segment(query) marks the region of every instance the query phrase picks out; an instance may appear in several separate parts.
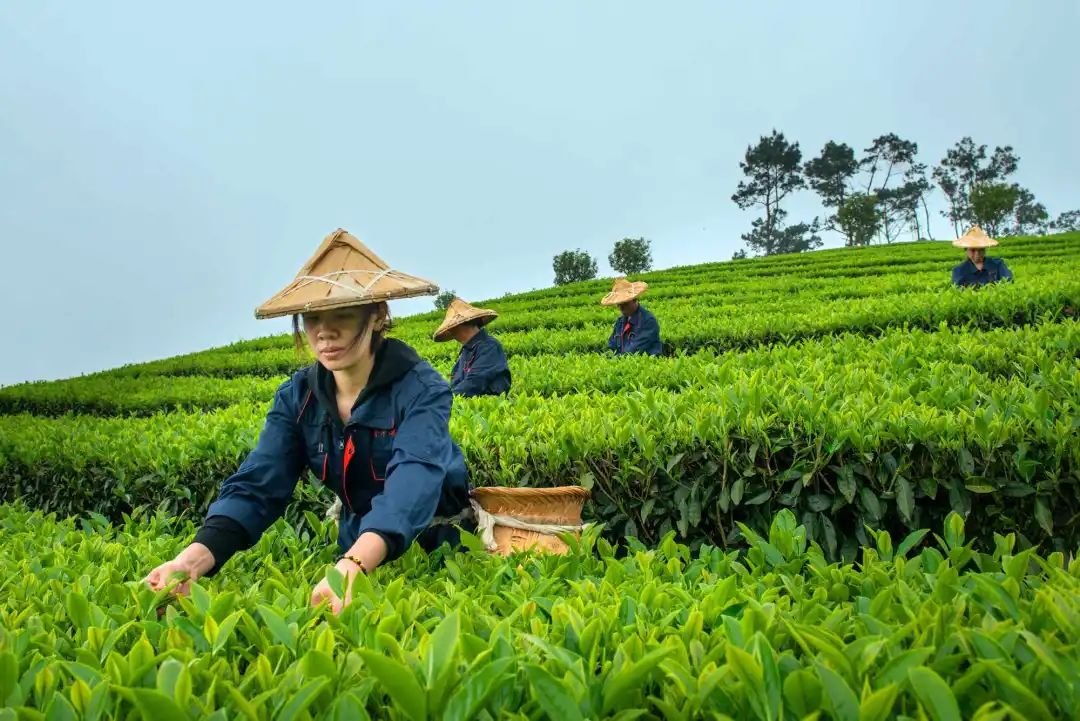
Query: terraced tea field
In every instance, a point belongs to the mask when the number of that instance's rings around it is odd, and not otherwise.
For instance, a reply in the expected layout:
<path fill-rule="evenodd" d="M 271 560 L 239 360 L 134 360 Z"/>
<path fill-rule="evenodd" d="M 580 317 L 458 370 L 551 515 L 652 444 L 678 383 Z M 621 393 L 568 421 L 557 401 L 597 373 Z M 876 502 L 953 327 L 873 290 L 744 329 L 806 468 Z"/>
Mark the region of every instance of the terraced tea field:
<path fill-rule="evenodd" d="M 77 378 L 0 388 L 0 705 L 0 718 L 482 718 L 837 718 L 1074 718 L 1080 703 L 1080 320 L 1080 234 L 1005 240 L 992 254 L 1006 259 L 1017 280 L 973 292 L 951 288 L 948 275 L 963 253 L 947 243 L 915 243 L 703 265 L 648 273 L 644 303 L 659 319 L 667 356 L 615 359 L 603 353 L 615 311 L 597 305 L 611 280 L 586 282 L 483 302 L 502 314 L 490 328 L 506 348 L 515 382 L 510 397 L 455 400 L 450 429 L 465 453 L 474 485 L 585 485 L 593 491 L 586 519 L 598 523 L 569 556 L 502 560 L 477 552 L 425 556 L 416 550 L 359 582 L 354 603 L 339 617 L 307 606 L 307 597 L 333 557 L 333 529 L 319 518 L 331 495 L 312 479 L 300 485 L 285 520 L 188 598 L 166 604 L 137 580 L 184 545 L 221 482 L 254 445 L 276 387 L 307 360 L 281 335 Z M 458 346 L 430 341 L 441 313 L 398 319 L 393 332 L 447 374 Z"/>

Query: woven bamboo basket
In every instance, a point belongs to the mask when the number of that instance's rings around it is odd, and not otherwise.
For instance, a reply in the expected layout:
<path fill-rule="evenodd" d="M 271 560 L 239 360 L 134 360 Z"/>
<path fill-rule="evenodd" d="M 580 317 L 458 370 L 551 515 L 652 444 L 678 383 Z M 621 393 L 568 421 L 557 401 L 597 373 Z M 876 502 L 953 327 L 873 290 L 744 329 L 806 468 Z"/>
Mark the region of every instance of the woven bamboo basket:
<path fill-rule="evenodd" d="M 473 489 L 472 496 L 487 513 L 512 517 L 519 521 L 532 524 L 581 525 L 582 521 L 581 514 L 584 503 L 590 496 L 589 490 L 578 486 L 548 488 L 529 488 L 483 487 Z M 494 539 L 498 546 L 494 553 L 505 556 L 515 551 L 534 549 L 555 554 L 565 554 L 570 548 L 558 536 L 539 532 L 509 527 L 496 523 L 493 530 Z"/>

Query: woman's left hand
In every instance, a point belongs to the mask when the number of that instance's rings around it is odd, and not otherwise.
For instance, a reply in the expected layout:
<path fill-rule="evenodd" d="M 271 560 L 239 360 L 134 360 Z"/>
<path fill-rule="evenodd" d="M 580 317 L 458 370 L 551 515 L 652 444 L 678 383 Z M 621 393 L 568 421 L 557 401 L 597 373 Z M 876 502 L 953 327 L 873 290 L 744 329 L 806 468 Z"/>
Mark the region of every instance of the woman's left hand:
<path fill-rule="evenodd" d="M 335 615 L 340 614 L 343 608 L 352 601 L 352 580 L 356 574 L 363 572 L 358 564 L 347 559 L 342 559 L 334 566 L 345 578 L 345 587 L 346 591 L 344 599 L 340 599 L 332 590 L 327 579 L 323 579 L 314 587 L 311 598 L 311 605 L 315 607 L 325 601 L 329 601 L 331 610 Z"/>

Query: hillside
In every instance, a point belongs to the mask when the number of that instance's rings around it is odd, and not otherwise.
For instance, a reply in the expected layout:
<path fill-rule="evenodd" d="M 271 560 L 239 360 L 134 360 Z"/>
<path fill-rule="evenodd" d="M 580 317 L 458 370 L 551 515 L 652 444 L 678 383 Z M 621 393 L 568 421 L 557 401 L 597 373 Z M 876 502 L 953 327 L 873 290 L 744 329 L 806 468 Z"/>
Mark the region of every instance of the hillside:
<path fill-rule="evenodd" d="M 863 525 L 915 528 L 939 523 L 949 507 L 987 521 L 1003 513 L 1028 538 L 1076 539 L 1062 523 L 1076 511 L 1075 496 L 1023 492 L 1039 477 L 1075 480 L 1077 447 L 1061 442 L 1075 420 L 1079 337 L 1073 317 L 1080 297 L 1080 236 L 1011 240 L 999 248 L 1019 281 L 973 293 L 951 289 L 947 272 L 963 254 L 948 243 L 918 243 L 682 267 L 642 275 L 651 285 L 644 302 L 659 318 L 669 357 L 613 359 L 601 355 L 615 312 L 597 303 L 611 281 L 598 280 L 482 302 L 502 315 L 490 328 L 505 346 L 515 380 L 511 398 L 456 400 L 451 430 L 466 453 L 475 485 L 590 484 L 596 496 L 588 511 L 613 533 L 655 541 L 673 527 L 688 541 L 727 542 L 737 519 L 763 527 L 779 507 L 792 507 L 831 554 L 864 539 Z M 308 359 L 297 355 L 288 336 L 276 336 L 64 381 L 21 385 L 0 390 L 0 472 L 6 499 L 23 492 L 47 509 L 116 513 L 144 503 L 200 511 L 255 440 L 275 387 Z M 393 332 L 447 375 L 458 347 L 430 340 L 440 312 L 399 319 Z"/>
<path fill-rule="evenodd" d="M 313 515 L 329 502 L 314 482 L 300 485 L 288 515 L 253 549 L 158 618 L 159 598 L 134 582 L 156 561 L 177 552 L 222 482 L 254 445 L 276 386 L 306 362 L 287 336 L 275 336 L 61 381 L 0 388 L 0 543 L 25 553 L 5 554 L 0 569 L 6 591 L 0 605 L 0 702 L 44 711 L 166 717 L 308 718 L 333 711 L 343 718 L 595 718 L 800 718 L 817 711 L 830 718 L 1001 718 L 1022 707 L 1026 718 L 1064 718 L 1080 706 L 1080 525 L 1080 234 L 1004 240 L 991 254 L 1006 259 L 1017 280 L 973 292 L 951 288 L 948 272 L 964 255 L 949 243 L 925 242 L 680 267 L 644 274 L 651 288 L 642 301 L 660 321 L 666 356 L 615 359 L 602 354 L 616 311 L 598 305 L 611 280 L 599 280 L 476 302 L 501 314 L 489 329 L 504 343 L 515 381 L 509 398 L 455 399 L 450 430 L 465 453 L 474 485 L 585 485 L 593 490 L 586 520 L 599 522 L 571 556 L 506 561 L 474 553 L 436 563 L 415 552 L 364 580 L 353 605 L 337 620 L 305 605 L 332 552 L 333 528 Z M 397 319 L 393 332 L 447 375 L 459 346 L 430 340 L 441 312 Z"/>

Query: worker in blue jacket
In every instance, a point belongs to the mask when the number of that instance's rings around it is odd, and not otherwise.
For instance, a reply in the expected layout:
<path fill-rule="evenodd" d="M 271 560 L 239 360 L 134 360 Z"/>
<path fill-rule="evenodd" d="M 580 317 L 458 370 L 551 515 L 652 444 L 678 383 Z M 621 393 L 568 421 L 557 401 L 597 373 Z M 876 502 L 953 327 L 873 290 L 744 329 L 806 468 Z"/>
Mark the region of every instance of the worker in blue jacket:
<path fill-rule="evenodd" d="M 177 572 L 186 579 L 175 591 L 186 594 L 190 580 L 217 573 L 235 552 L 251 547 L 283 513 L 301 476 L 308 468 L 337 495 L 341 505 L 337 543 L 341 554 L 336 567 L 348 581 L 400 556 L 415 541 L 428 551 L 443 543 L 457 544 L 456 523 L 469 528 L 470 493 L 464 456 L 448 432 L 452 395 L 446 380 L 406 344 L 383 336 L 390 323 L 386 300 L 438 292 L 430 282 L 392 270 L 354 237 L 340 229 L 327 238 L 291 284 L 255 311 L 260 319 L 292 314 L 294 337 L 299 346 L 306 339 L 317 360 L 279 386 L 255 448 L 223 484 L 193 542 L 174 559 L 158 566 L 144 579 L 156 590 L 164 589 Z M 312 605 L 328 602 L 335 614 L 352 599 L 336 597 L 325 578 L 312 590 Z"/>
<path fill-rule="evenodd" d="M 451 373 L 450 383 L 453 395 L 465 397 L 484 395 L 501 395 L 509 392 L 512 379 L 506 356 L 501 343 L 486 331 L 485 326 L 499 316 L 496 311 L 477 308 L 455 297 L 448 307 L 444 321 L 432 336 L 436 342 L 444 342 L 452 338 L 458 341 L 462 346 Z"/>
<path fill-rule="evenodd" d="M 997 246 L 999 242 L 989 236 L 976 224 L 965 234 L 953 242 L 954 246 L 965 248 L 967 259 L 952 270 L 952 283 L 958 287 L 980 287 L 1001 281 L 1013 281 L 1013 274 L 1002 259 L 986 257 L 986 248 Z"/>
<path fill-rule="evenodd" d="M 641 353 L 659 357 L 662 353 L 662 347 L 658 322 L 653 314 L 639 304 L 638 298 L 647 290 L 648 286 L 644 281 L 630 282 L 623 278 L 619 278 L 614 281 L 612 290 L 601 300 L 601 304 L 607 306 L 618 306 L 621 314 L 616 321 L 607 346 L 618 355 Z"/>

